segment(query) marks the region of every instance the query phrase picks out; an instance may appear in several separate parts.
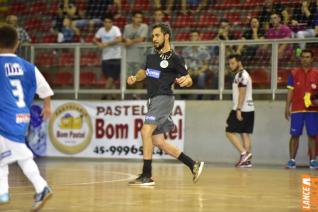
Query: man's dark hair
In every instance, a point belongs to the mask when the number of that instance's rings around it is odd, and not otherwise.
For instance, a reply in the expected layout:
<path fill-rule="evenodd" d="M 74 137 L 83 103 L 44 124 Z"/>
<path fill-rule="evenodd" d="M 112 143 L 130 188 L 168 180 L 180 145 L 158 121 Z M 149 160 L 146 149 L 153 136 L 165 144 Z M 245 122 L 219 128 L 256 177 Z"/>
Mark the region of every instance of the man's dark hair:
<path fill-rule="evenodd" d="M 0 27 L 0 48 L 5 49 L 13 49 L 18 41 L 18 35 L 16 29 L 12 26 L 8 24 L 1 24 Z"/>
<path fill-rule="evenodd" d="M 195 29 L 193 29 L 189 32 L 192 33 L 196 33 L 200 34 L 199 30 Z"/>
<path fill-rule="evenodd" d="M 132 16 L 133 18 L 134 16 L 139 14 L 143 16 L 143 13 L 140 11 L 133 11 Z"/>
<path fill-rule="evenodd" d="M 157 12 L 158 11 L 162 12 L 164 15 L 164 12 L 162 8 L 160 7 L 155 9 L 154 9 L 153 13 Z"/>
<path fill-rule="evenodd" d="M 229 20 L 224 18 L 222 18 L 222 20 L 221 18 L 219 22 L 220 24 L 224 22 L 230 24 Z"/>
<path fill-rule="evenodd" d="M 241 62 L 241 55 L 237 54 L 232 54 L 228 56 L 228 59 L 234 59 L 234 58 L 239 62 Z"/>
<path fill-rule="evenodd" d="M 305 53 L 310 53 L 312 58 L 314 57 L 314 54 L 312 50 L 308 49 L 303 49 L 301 53 L 302 56 L 304 52 Z"/>
<path fill-rule="evenodd" d="M 152 28 L 153 31 L 155 28 L 160 28 L 162 33 L 165 35 L 166 34 L 170 35 L 169 36 L 169 41 L 171 38 L 171 29 L 168 25 L 163 23 L 158 23 L 160 24 L 155 24 Z"/>
<path fill-rule="evenodd" d="M 112 21 L 113 23 L 114 17 L 112 14 L 105 14 L 104 18 L 103 16 L 103 21 L 105 21 L 105 19 L 108 19 Z"/>
<path fill-rule="evenodd" d="M 277 11 L 272 11 L 270 15 L 270 17 L 274 15 L 277 15 L 280 19 L 281 21 L 283 19 L 282 15 Z"/>

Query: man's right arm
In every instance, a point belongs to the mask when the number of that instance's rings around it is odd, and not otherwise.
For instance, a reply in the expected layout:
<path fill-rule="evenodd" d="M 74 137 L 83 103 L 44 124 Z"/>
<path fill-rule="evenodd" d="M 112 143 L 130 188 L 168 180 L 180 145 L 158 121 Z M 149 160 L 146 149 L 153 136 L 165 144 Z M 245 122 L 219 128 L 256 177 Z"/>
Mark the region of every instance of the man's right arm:
<path fill-rule="evenodd" d="M 133 85 L 136 82 L 144 80 L 146 77 L 146 71 L 143 69 L 139 69 L 136 74 L 136 75 L 129 76 L 127 80 L 127 82 L 129 85 Z"/>
<path fill-rule="evenodd" d="M 42 115 L 43 119 L 47 120 L 51 115 L 51 96 L 54 94 L 52 90 L 47 82 L 43 76 L 37 68 L 35 68 L 36 86 L 36 92 L 39 96 L 40 98 L 44 100 L 43 107 L 41 115 Z"/>

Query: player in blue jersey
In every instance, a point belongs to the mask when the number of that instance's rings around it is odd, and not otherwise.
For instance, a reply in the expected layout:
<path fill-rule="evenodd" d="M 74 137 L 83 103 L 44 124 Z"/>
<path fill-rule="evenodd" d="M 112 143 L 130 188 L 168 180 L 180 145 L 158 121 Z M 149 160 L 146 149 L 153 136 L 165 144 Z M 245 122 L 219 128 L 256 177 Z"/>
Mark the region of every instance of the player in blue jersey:
<path fill-rule="evenodd" d="M 28 127 L 30 119 L 30 113 L 29 109 L 36 93 L 44 100 L 42 115 L 44 119 L 48 119 L 51 115 L 50 98 L 53 94 L 53 92 L 41 73 L 35 66 L 14 54 L 18 46 L 18 36 L 16 30 L 10 26 L 5 24 L 0 26 L 0 116 L 0 203 L 5 203 L 9 202 L 8 165 L 16 161 L 25 175 L 33 185 L 36 191 L 32 210 L 37 210 L 41 208 L 49 197 L 52 196 L 52 192 L 47 183 L 41 176 L 38 168 L 33 159 L 33 154 L 27 147 L 25 143 L 25 137 Z"/>

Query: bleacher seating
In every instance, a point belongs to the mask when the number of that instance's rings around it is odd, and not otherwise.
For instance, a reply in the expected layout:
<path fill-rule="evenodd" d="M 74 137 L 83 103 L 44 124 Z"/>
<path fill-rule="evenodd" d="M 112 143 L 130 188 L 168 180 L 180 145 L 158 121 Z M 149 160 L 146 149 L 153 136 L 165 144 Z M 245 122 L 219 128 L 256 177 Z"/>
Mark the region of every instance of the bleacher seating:
<path fill-rule="evenodd" d="M 73 83 L 73 72 L 57 72 L 55 75 L 54 80 L 52 82 L 53 85 L 57 87 L 62 87 L 71 86 Z"/>

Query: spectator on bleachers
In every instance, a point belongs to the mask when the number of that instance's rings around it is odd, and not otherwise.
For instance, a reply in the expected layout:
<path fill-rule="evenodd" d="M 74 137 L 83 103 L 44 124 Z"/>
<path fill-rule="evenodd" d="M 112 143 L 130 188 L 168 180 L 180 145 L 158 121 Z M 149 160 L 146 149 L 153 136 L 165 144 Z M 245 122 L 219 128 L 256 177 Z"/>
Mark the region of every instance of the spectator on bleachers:
<path fill-rule="evenodd" d="M 183 14 L 189 14 L 187 13 L 194 14 L 199 14 L 208 4 L 208 0 L 181 0 L 181 10 Z"/>
<path fill-rule="evenodd" d="M 86 11 L 80 11 L 81 17 L 81 19 L 79 20 L 74 21 L 73 26 L 75 29 L 76 27 L 79 32 L 82 28 L 88 27 L 89 32 L 93 32 L 95 27 L 100 27 L 101 25 L 102 27 L 104 15 L 105 16 L 111 12 L 111 7 L 114 3 L 118 9 L 116 12 L 119 13 L 121 12 L 121 1 L 119 0 L 88 0 L 86 8 Z"/>
<path fill-rule="evenodd" d="M 171 13 L 175 5 L 174 4 L 175 0 L 153 0 L 153 4 L 155 5 L 155 9 L 160 9 L 164 10 L 164 11 L 167 15 L 171 15 Z"/>
<path fill-rule="evenodd" d="M 75 33 L 71 26 L 72 24 L 71 18 L 65 17 L 63 21 L 63 26 L 61 30 L 58 34 L 57 41 L 60 43 L 69 43 L 75 41 L 73 40 Z"/>
<path fill-rule="evenodd" d="M 209 61 L 211 57 L 206 46 L 202 45 L 203 46 L 189 46 L 183 49 L 182 54 L 185 60 L 185 62 L 188 68 L 188 71 L 193 80 L 193 87 L 198 89 L 202 89 L 206 88 L 206 82 L 209 69 Z M 190 36 L 190 41 L 196 42 L 197 41 L 201 41 L 200 34 L 198 30 L 192 30 Z"/>
<path fill-rule="evenodd" d="M 11 25 L 16 29 L 18 33 L 18 37 L 20 44 L 24 44 L 32 42 L 31 38 L 30 37 L 24 28 L 20 27 L 18 24 L 18 17 L 15 15 L 8 15 L 6 18 L 6 23 Z"/>
<path fill-rule="evenodd" d="M 165 23 L 166 25 L 170 26 L 170 23 L 169 22 L 164 20 L 165 16 L 165 15 L 162 9 L 158 8 L 154 10 L 152 20 L 150 24 L 149 23 L 148 32 L 148 39 L 151 43 L 152 39 L 151 35 L 152 31 L 152 27 L 157 24 L 161 23 Z"/>
<path fill-rule="evenodd" d="M 120 44 L 122 37 L 119 27 L 113 25 L 113 16 L 107 16 L 104 20 L 104 27 L 101 27 L 96 33 L 93 41 L 98 48 L 102 49 L 102 71 L 105 76 L 106 80 L 105 89 L 115 89 L 115 80 L 119 80 L 121 69 L 120 64 L 121 66 L 121 49 Z"/>
<path fill-rule="evenodd" d="M 303 0 L 301 3 L 294 8 L 292 20 L 291 22 L 291 26 L 294 31 L 295 32 L 294 37 L 302 39 L 305 38 L 310 37 L 314 37 L 316 36 L 315 29 L 315 24 L 314 19 L 315 17 L 318 13 L 318 1 L 312 2 L 310 1 L 312 0 Z M 305 43 L 301 43 L 300 46 L 301 50 L 305 48 Z"/>
<path fill-rule="evenodd" d="M 260 14 L 259 19 L 261 27 L 265 30 L 265 33 L 270 27 L 270 23 L 271 15 L 272 13 L 276 13 L 282 18 L 283 22 L 283 23 L 287 24 L 288 22 L 288 13 L 285 7 L 280 3 L 273 3 L 273 0 L 265 0 L 264 5 Z"/>
<path fill-rule="evenodd" d="M 284 24 L 281 23 L 281 18 L 278 13 L 273 13 L 271 16 L 271 21 L 272 27 L 266 32 L 265 37 L 267 39 L 282 39 L 291 38 L 292 36 L 292 32 L 290 28 Z M 278 58 L 280 59 L 284 57 L 289 57 L 293 53 L 293 49 L 291 45 L 287 44 L 280 44 L 278 50 Z"/>
<path fill-rule="evenodd" d="M 231 26 L 228 20 L 226 19 L 222 19 L 221 18 L 220 23 L 217 36 L 216 35 L 215 40 L 235 40 L 236 38 L 232 32 L 231 31 Z M 226 48 L 226 58 L 229 55 L 234 54 L 236 52 L 236 48 L 235 46 L 231 46 L 227 45 Z M 217 54 L 216 51 L 215 54 Z"/>
<path fill-rule="evenodd" d="M 250 20 L 250 26 L 243 34 L 241 39 L 244 40 L 254 40 L 263 39 L 264 37 L 265 32 L 264 31 L 260 26 L 259 20 L 255 17 Z M 259 46 L 260 45 L 251 45 L 243 46 L 245 45 L 240 45 L 237 50 L 237 53 L 243 56 L 244 57 L 243 60 L 247 60 L 251 59 L 255 54 L 256 56 L 256 52 Z"/>
<path fill-rule="evenodd" d="M 143 22 L 143 13 L 139 11 L 135 11 L 132 16 L 132 23 L 128 24 L 124 27 L 123 40 L 124 44 L 127 49 L 126 59 L 127 63 L 127 76 L 134 75 L 134 74 L 142 64 L 143 62 L 143 57 L 144 53 L 143 49 L 141 49 L 135 46 L 135 44 L 136 44 L 146 41 L 148 30 L 148 25 L 144 23 Z"/>
<path fill-rule="evenodd" d="M 61 32 L 63 27 L 64 18 L 67 17 L 73 22 L 74 21 L 80 19 L 80 17 L 76 6 L 74 1 L 64 0 L 62 0 L 60 4 L 59 5 L 57 12 L 54 16 L 53 19 L 53 24 L 52 24 L 54 32 Z M 75 30 L 74 28 L 73 30 Z"/>

